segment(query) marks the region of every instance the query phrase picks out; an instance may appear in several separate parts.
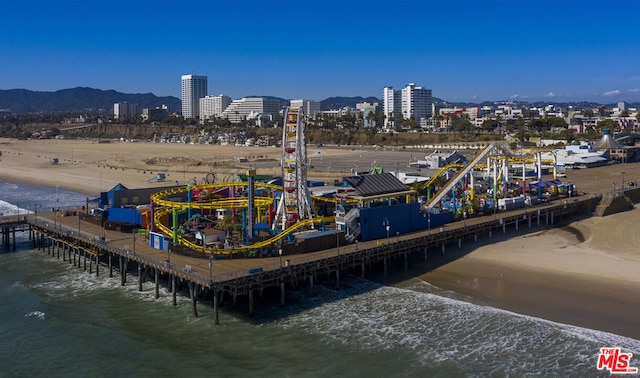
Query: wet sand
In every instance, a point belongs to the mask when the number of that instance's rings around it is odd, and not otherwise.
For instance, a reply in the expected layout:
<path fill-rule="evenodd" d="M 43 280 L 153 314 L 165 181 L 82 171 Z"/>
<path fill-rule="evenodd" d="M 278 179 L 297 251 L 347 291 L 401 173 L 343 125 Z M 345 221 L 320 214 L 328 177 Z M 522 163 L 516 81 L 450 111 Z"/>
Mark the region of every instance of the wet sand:
<path fill-rule="evenodd" d="M 464 294 L 481 303 L 555 321 L 598 329 L 640 339 L 640 208 L 631 211 L 602 218 L 593 217 L 571 223 L 568 228 L 545 229 L 495 236 L 489 240 L 483 238 L 476 244 L 466 242 L 462 249 L 449 247 L 448 259 L 459 253 L 459 258 L 439 266 L 425 274 L 413 272 L 432 285 Z M 282 157 L 280 149 L 267 147 L 230 147 L 175 144 L 129 143 L 120 142 L 103 144 L 92 141 L 60 140 L 22 141 L 0 138 L 0 180 L 54 187 L 58 186 L 94 196 L 120 183 L 130 188 L 171 185 L 175 180 L 183 183 L 193 178 L 199 181 L 210 172 L 216 172 L 219 181 L 224 180 L 225 175 L 245 172 L 239 158 L 246 158 L 266 167 L 257 169 L 257 174 L 278 174 L 279 169 L 270 167 Z M 640 178 L 640 163 L 570 171 L 567 179 L 576 183 L 580 192 L 597 193 L 605 191 L 621 182 L 621 171 L 626 171 L 626 182 Z M 310 153 L 348 160 L 363 152 L 349 149 L 324 149 Z M 157 183 L 147 182 L 160 172 L 166 173 L 166 181 Z M 327 172 L 310 172 L 309 177 L 327 177 Z M 49 164 L 53 158 L 58 158 L 58 164 Z"/>
<path fill-rule="evenodd" d="M 632 211 L 601 218 L 594 217 L 571 223 L 569 227 L 550 229 L 524 234 L 513 231 L 503 235 L 494 235 L 494 243 L 488 244 L 490 239 L 483 239 L 476 245 L 468 242 L 461 250 L 450 248 L 452 253 L 462 256 L 419 277 L 435 286 L 466 295 L 481 303 L 519 313 L 563 323 L 601 330 L 640 339 L 640 250 L 638 246 L 640 235 L 640 207 Z"/>

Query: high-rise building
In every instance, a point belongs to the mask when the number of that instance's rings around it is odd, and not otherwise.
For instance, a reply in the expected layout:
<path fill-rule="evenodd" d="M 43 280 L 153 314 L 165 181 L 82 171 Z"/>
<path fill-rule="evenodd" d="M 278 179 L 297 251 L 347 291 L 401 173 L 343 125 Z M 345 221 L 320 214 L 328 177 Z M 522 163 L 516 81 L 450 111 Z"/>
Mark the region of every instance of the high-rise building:
<path fill-rule="evenodd" d="M 138 113 L 137 103 L 120 102 L 114 104 L 114 119 L 119 119 L 125 117 L 135 117 Z"/>
<path fill-rule="evenodd" d="M 221 115 L 224 111 L 232 102 L 232 98 L 226 95 L 221 94 L 214 96 L 206 96 L 199 99 L 199 105 L 200 117 L 202 120 L 207 119 Z"/>
<path fill-rule="evenodd" d="M 384 87 L 383 94 L 383 109 L 385 117 L 384 122 L 384 128 L 391 128 L 396 126 L 396 122 L 399 118 L 400 114 L 402 114 L 402 105 L 401 90 L 394 90 L 392 86 Z"/>
<path fill-rule="evenodd" d="M 200 116 L 199 107 L 199 99 L 206 96 L 208 92 L 207 83 L 207 76 L 193 75 L 182 75 L 181 79 L 182 87 L 182 116 L 185 118 L 197 118 Z"/>
<path fill-rule="evenodd" d="M 406 87 L 402 89 L 402 113 L 404 118 L 412 120 L 419 123 L 421 118 L 432 115 L 432 90 L 415 85 L 415 83 L 409 83 Z"/>
<path fill-rule="evenodd" d="M 385 87 L 383 91 L 383 102 L 385 118 L 384 127 L 388 128 L 397 126 L 397 122 L 400 118 L 400 114 L 405 119 L 412 120 L 419 124 L 421 118 L 430 117 L 433 112 L 432 104 L 433 102 L 431 90 L 415 85 L 415 83 L 410 83 L 401 90 L 394 90 L 393 87 Z"/>

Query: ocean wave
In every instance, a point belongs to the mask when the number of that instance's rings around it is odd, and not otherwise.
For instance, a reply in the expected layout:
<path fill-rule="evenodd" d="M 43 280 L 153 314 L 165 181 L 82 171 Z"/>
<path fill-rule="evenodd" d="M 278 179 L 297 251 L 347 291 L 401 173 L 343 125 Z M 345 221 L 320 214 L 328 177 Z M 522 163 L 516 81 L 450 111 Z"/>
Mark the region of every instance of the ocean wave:
<path fill-rule="evenodd" d="M 95 263 L 92 273 L 81 268 L 68 263 L 60 264 L 61 260 L 52 259 L 46 255 L 42 257 L 53 269 L 42 277 L 47 277 L 32 287 L 49 297 L 57 299 L 77 298 L 108 293 L 133 299 L 137 302 L 151 302 L 164 301 L 172 303 L 169 299 L 172 294 L 165 282 L 159 286 L 159 299 L 155 299 L 155 283 L 151 281 L 143 282 L 142 291 L 139 290 L 137 273 L 128 273 L 126 284 L 122 287 L 118 268 L 114 268 L 114 277 L 109 277 L 108 266 L 100 265 L 99 277 L 95 273 Z M 190 299 L 178 294 L 177 299 L 177 304 L 190 303 Z"/>
<path fill-rule="evenodd" d="M 35 317 L 41 320 L 44 320 L 45 318 L 45 313 L 40 311 L 31 311 L 24 316 L 27 317 Z"/>
<path fill-rule="evenodd" d="M 0 214 L 4 216 L 14 215 L 21 214 L 30 214 L 33 212 L 29 210 L 10 203 L 2 200 L 0 200 Z"/>
<path fill-rule="evenodd" d="M 426 287 L 402 288 L 380 287 L 325 303 L 293 315 L 279 322 L 280 327 L 302 329 L 310 333 L 325 335 L 327 345 L 337 342 L 345 346 L 352 346 L 376 352 L 387 350 L 402 350 L 410 354 L 425 367 L 435 363 L 451 362 L 473 375 L 527 375 L 563 375 L 569 371 L 594 374 L 599 347 L 615 345 L 638 355 L 640 351 L 640 341 L 600 331 L 562 324 L 429 293 L 424 291 Z"/>
<path fill-rule="evenodd" d="M 18 189 L 18 185 L 12 183 L 6 182 L 1 182 L 3 187 L 3 189 L 10 189 L 8 190 Z"/>

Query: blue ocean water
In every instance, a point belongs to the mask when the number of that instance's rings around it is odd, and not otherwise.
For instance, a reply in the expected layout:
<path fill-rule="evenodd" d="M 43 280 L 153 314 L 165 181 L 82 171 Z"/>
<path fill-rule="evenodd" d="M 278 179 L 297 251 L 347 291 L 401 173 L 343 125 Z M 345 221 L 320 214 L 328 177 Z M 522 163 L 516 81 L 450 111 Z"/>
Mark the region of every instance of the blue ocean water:
<path fill-rule="evenodd" d="M 170 294 L 163 287 L 159 299 L 155 299 L 153 283 L 145 283 L 143 291 L 138 291 L 137 281 L 121 287 L 119 277 L 97 276 L 32 248 L 25 233 L 17 252 L 0 250 L 0 376 L 13 377 L 38 376 L 107 377 L 187 376 L 372 377 L 563 376 L 609 376 L 608 372 L 596 370 L 599 347 L 616 346 L 634 354 L 632 366 L 640 366 L 640 341 L 600 331 L 556 323 L 478 304 L 459 294 L 442 290 L 417 279 L 412 279 L 398 287 L 383 286 L 375 282 L 346 278 L 340 290 L 319 286 L 311 298 L 303 291 L 290 293 L 287 306 L 263 303 L 253 318 L 246 317 L 243 310 L 222 308 L 219 326 L 213 325 L 211 304 L 198 303 L 199 317 L 192 316 L 188 298 L 179 298 L 177 307 L 172 305 Z M 87 197 L 75 192 L 0 182 L 0 211 L 6 215 L 51 207 L 77 207 L 85 203 Z"/>

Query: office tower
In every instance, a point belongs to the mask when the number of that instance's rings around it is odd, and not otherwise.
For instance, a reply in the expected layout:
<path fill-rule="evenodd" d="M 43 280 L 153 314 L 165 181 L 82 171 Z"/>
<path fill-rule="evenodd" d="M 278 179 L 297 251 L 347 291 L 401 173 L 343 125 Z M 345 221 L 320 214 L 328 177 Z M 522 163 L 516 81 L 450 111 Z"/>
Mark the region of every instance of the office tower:
<path fill-rule="evenodd" d="M 433 115 L 432 114 L 432 90 L 415 85 L 415 83 L 409 83 L 406 87 L 402 89 L 402 113 L 404 118 L 412 120 L 419 124 L 421 118 Z"/>
<path fill-rule="evenodd" d="M 207 76 L 191 75 L 184 75 L 181 77 L 182 85 L 182 116 L 185 118 L 197 118 L 200 116 L 199 107 L 199 99 L 206 96 L 208 92 L 207 83 Z"/>
<path fill-rule="evenodd" d="M 432 108 L 433 99 L 431 90 L 415 85 L 415 83 L 410 83 L 401 90 L 394 90 L 393 87 L 385 87 L 383 91 L 383 100 L 385 119 L 384 125 L 386 129 L 399 126 L 397 123 L 402 115 L 403 119 L 415 121 L 419 125 L 421 118 L 432 116 L 433 109 Z"/>
<path fill-rule="evenodd" d="M 114 104 L 114 119 L 118 119 L 126 117 L 134 117 L 138 114 L 137 105 L 136 103 L 120 102 Z"/>
<path fill-rule="evenodd" d="M 384 128 L 392 128 L 396 126 L 396 122 L 399 118 L 400 114 L 402 114 L 402 105 L 401 90 L 394 90 L 392 86 L 384 87 L 383 94 L 383 109 L 385 117 L 384 122 Z"/>

